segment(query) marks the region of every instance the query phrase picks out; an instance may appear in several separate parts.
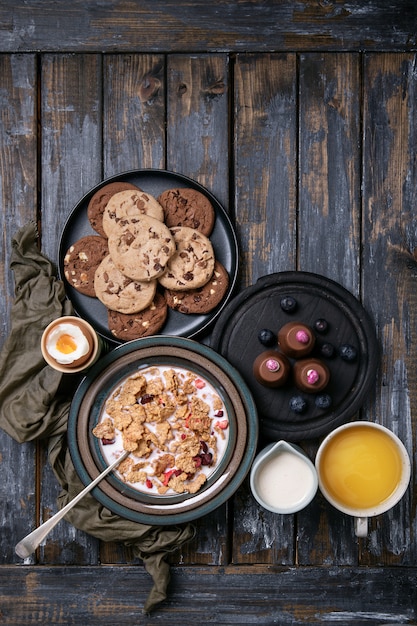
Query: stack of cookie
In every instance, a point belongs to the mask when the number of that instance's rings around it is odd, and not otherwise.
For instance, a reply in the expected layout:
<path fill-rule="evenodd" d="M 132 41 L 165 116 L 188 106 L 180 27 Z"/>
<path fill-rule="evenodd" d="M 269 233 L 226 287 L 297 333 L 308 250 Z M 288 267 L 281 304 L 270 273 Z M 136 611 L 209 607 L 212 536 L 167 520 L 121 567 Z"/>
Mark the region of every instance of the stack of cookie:
<path fill-rule="evenodd" d="M 83 237 L 70 246 L 64 258 L 64 275 L 69 284 L 84 295 L 98 298 L 107 309 L 109 330 L 118 339 L 125 341 L 155 334 L 163 328 L 170 308 L 187 315 L 208 313 L 220 303 L 227 291 L 229 280 L 227 272 L 216 257 L 209 237 L 215 224 L 215 211 L 207 197 L 198 191 L 190 188 L 165 190 L 157 199 L 132 184 L 125 182 L 115 182 L 106 185 L 93 195 L 88 205 L 87 213 L 90 224 L 98 234 Z"/>

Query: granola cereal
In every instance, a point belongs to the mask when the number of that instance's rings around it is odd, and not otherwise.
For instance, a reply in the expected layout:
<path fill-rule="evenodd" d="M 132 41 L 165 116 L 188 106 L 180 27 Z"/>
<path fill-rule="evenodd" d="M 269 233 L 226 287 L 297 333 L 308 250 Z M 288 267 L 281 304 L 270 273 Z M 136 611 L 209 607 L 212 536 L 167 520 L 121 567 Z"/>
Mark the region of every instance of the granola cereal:
<path fill-rule="evenodd" d="M 119 467 L 118 472 L 124 482 L 145 493 L 157 495 L 169 495 L 185 493 L 196 493 L 206 482 L 217 466 L 227 446 L 229 431 L 229 419 L 222 399 L 208 381 L 184 368 L 163 365 L 146 367 L 127 377 L 112 392 L 106 402 L 98 423 L 92 433 L 101 440 L 103 455 L 109 463 L 125 449 L 132 453 Z"/>

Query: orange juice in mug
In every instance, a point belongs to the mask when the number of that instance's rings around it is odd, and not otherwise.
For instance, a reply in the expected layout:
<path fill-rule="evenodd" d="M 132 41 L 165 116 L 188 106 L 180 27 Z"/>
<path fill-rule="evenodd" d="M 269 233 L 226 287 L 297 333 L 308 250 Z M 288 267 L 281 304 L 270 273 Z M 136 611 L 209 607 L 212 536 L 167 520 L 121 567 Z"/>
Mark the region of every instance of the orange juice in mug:
<path fill-rule="evenodd" d="M 325 438 L 318 450 L 316 462 L 320 489 L 328 501 L 341 511 L 356 517 L 355 531 L 358 536 L 365 536 L 367 532 L 367 518 L 384 512 L 393 507 L 403 496 L 409 484 L 411 469 L 410 459 L 403 444 L 393 432 L 381 425 L 369 422 L 354 422 L 337 428 Z"/>

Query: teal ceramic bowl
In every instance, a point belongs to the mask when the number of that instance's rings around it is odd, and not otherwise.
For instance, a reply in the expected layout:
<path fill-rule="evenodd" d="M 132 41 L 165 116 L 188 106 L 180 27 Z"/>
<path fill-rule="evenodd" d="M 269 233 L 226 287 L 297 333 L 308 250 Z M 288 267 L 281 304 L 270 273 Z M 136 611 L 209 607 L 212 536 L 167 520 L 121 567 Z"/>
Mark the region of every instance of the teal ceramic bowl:
<path fill-rule="evenodd" d="M 222 357 L 210 348 L 191 339 L 168 336 L 155 336 L 129 342 L 119 346 L 105 356 L 92 368 L 81 382 L 72 401 L 68 423 L 68 435 L 69 447 L 74 466 L 82 482 L 87 485 L 106 467 L 107 463 L 100 440 L 93 436 L 92 430 L 99 420 L 105 404 L 115 387 L 132 374 L 150 366 L 168 366 L 184 368 L 206 379 L 222 399 L 229 418 L 229 432 L 227 444 L 215 469 L 203 487 L 196 494 L 155 495 L 145 493 L 122 481 L 115 472 L 105 479 L 93 490 L 93 494 L 99 502 L 120 516 L 142 523 L 165 525 L 190 521 L 209 513 L 230 498 L 248 474 L 255 455 L 258 436 L 258 420 L 256 408 L 250 392 L 238 372 Z"/>

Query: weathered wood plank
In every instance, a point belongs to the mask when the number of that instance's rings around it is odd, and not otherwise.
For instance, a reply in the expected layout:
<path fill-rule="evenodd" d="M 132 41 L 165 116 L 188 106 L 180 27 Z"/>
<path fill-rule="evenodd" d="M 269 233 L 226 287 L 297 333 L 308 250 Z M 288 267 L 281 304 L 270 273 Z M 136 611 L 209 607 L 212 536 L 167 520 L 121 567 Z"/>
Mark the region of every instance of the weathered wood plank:
<path fill-rule="evenodd" d="M 112 626 L 116 623 L 130 626 L 158 624 L 181 626 L 195 623 L 224 625 L 263 624 L 314 624 L 367 626 L 371 624 L 415 624 L 417 619 L 417 568 L 375 568 L 299 567 L 285 568 L 256 566 L 242 567 L 173 567 L 168 599 L 149 617 L 142 614 L 142 607 L 151 586 L 150 579 L 142 567 L 0 567 L 0 595 L 1 619 L 9 626 L 28 626 L 42 622 L 56 625 L 85 624 L 92 626 Z"/>
<path fill-rule="evenodd" d="M 299 201 L 299 231 L 298 236 L 299 270 L 322 274 L 340 283 L 355 295 L 359 296 L 360 274 L 360 221 L 361 161 L 358 147 L 360 143 L 360 68 L 358 55 L 327 55 L 314 54 L 300 56 L 300 127 L 299 166 L 300 170 Z"/>
<path fill-rule="evenodd" d="M 167 119 L 167 167 L 190 177 L 209 189 L 228 212 L 229 208 L 229 99 L 229 64 L 227 55 L 205 55 L 197 56 L 169 55 L 167 69 L 168 82 Z"/>
<path fill-rule="evenodd" d="M 238 55 L 235 66 L 234 127 L 233 131 L 235 150 L 234 175 L 235 189 L 235 221 L 242 252 L 242 286 L 252 285 L 259 277 L 275 272 L 296 269 L 296 177 L 297 147 L 296 56 L 292 54 L 286 55 L 266 55 Z"/>
<path fill-rule="evenodd" d="M 148 55 L 128 54 L 103 56 L 103 161 L 105 178 L 131 169 L 146 168 L 162 169 L 165 164 L 165 60 L 162 56 Z"/>
<path fill-rule="evenodd" d="M 41 157 L 42 179 L 41 193 L 42 227 L 42 249 L 47 256 L 57 263 L 60 233 L 73 207 L 92 185 L 100 180 L 101 172 L 101 68 L 100 57 L 93 55 L 47 55 L 41 58 Z M 50 563 L 97 563 L 97 542 L 68 524 L 59 524 L 52 532 L 40 550 L 40 559 Z M 41 457 L 41 523 L 56 511 L 56 498 L 59 492 L 59 487 L 49 465 Z"/>
<path fill-rule="evenodd" d="M 58 258 L 59 237 L 66 220 L 74 206 L 85 193 L 100 180 L 101 174 L 102 145 L 101 130 L 101 58 L 96 55 L 44 55 L 42 59 L 41 70 L 42 74 L 41 95 L 41 141 L 42 195 L 41 199 L 42 219 L 42 251 L 54 261 Z"/>
<path fill-rule="evenodd" d="M 341 284 L 357 297 L 360 289 L 361 212 L 360 193 L 361 186 L 360 131 L 360 60 L 358 55 L 331 55 L 311 54 L 300 55 L 299 68 L 300 74 L 299 171 L 298 269 L 326 276 Z M 312 504 L 298 514 L 298 563 L 353 565 L 358 563 L 358 545 L 353 532 L 352 520 L 339 514 L 318 494 Z M 314 461 L 317 442 L 305 442 L 304 447 Z"/>
<path fill-rule="evenodd" d="M 417 360 L 416 275 L 416 262 L 412 254 L 417 245 L 416 189 L 417 185 L 415 157 L 417 150 L 417 137 L 415 123 L 417 112 L 417 96 L 416 55 L 385 55 L 365 56 L 364 83 L 366 87 L 364 98 L 364 200 L 363 301 L 375 320 L 382 352 L 382 359 L 375 396 L 368 402 L 366 416 L 392 429 L 404 443 L 413 462 L 415 456 L 417 417 L 416 364 Z M 371 564 L 415 564 L 417 556 L 416 525 L 416 477 L 414 473 L 407 494 L 396 507 L 373 522 L 362 561 Z"/>
<path fill-rule="evenodd" d="M 0 11 L 0 51 L 82 51 L 97 52 L 128 51 L 145 52 L 260 51 L 323 50 L 410 50 L 416 47 L 416 7 L 413 0 L 387 3 L 383 0 L 356 2 L 341 0 L 333 2 L 312 2 L 308 0 L 269 0 L 265 2 L 218 0 L 208 3 L 204 0 L 196 0 L 179 3 L 175 0 L 143 0 L 139 3 L 126 0 L 87 0 L 74 0 L 70 3 L 58 3 L 52 0 L 33 0 L 29 3 L 19 0 L 3 0 Z"/>
<path fill-rule="evenodd" d="M 0 55 L 0 91 L 1 105 L 0 128 L 0 228 L 1 234 L 0 261 L 0 347 L 6 341 L 11 325 L 10 312 L 14 295 L 14 281 L 10 266 L 11 240 L 18 228 L 30 220 L 37 220 L 37 146 L 36 142 L 37 110 L 36 58 L 32 55 Z M 12 563 L 19 560 L 14 553 L 14 545 L 36 522 L 36 511 L 35 488 L 36 483 L 35 444 L 20 444 L 14 441 L 4 432 L 0 431 L 0 525 L 0 563 Z"/>
<path fill-rule="evenodd" d="M 0 55 L 1 116 L 0 121 L 0 177 L 1 181 L 0 198 L 0 224 L 2 245 L 0 251 L 0 304 L 1 308 L 0 325 L 0 346 L 4 343 L 10 329 L 10 309 L 14 293 L 13 276 L 9 269 L 11 248 L 11 239 L 17 229 L 29 220 L 37 220 L 37 110 L 36 57 L 32 55 Z"/>
<path fill-rule="evenodd" d="M 166 165 L 167 169 L 183 174 L 197 181 L 211 191 L 227 210 L 229 190 L 228 99 L 229 90 L 228 73 L 228 59 L 226 55 L 170 55 L 167 59 L 167 144 Z M 227 506 L 223 506 L 204 518 L 196 520 L 197 535 L 194 541 L 184 546 L 180 556 L 180 562 L 217 565 L 228 563 L 228 547 L 227 543 L 228 523 Z"/>
<path fill-rule="evenodd" d="M 242 265 L 241 274 L 242 286 L 248 286 L 264 275 L 280 271 L 296 269 L 296 166 L 297 120 L 296 97 L 296 58 L 294 54 L 284 55 L 267 54 L 263 55 L 238 55 L 235 66 L 234 127 L 233 131 L 235 151 L 234 170 L 235 220 L 241 251 Z M 276 516 L 260 508 L 251 495 L 247 480 L 235 500 L 233 534 L 233 563 L 267 562 L 285 564 L 294 562 L 294 522 L 292 516 Z"/>

